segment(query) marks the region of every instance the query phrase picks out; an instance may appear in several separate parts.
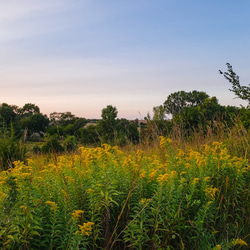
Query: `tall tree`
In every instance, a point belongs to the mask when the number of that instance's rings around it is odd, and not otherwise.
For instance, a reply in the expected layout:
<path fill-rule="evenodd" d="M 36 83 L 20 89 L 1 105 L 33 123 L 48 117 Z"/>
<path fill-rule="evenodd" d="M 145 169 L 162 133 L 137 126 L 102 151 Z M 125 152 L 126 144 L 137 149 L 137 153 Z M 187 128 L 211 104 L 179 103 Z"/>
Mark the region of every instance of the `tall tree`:
<path fill-rule="evenodd" d="M 54 113 L 50 113 L 50 121 L 51 121 L 53 125 L 58 125 L 67 126 L 69 124 L 73 124 L 77 118 L 76 119 L 75 115 L 70 112 L 61 112 L 63 113 L 57 112 L 52 112 Z"/>
<path fill-rule="evenodd" d="M 118 112 L 116 107 L 114 107 L 111 105 L 107 105 L 107 107 L 103 109 L 102 110 L 102 115 L 101 113 L 102 119 L 98 122 L 98 126 L 100 129 L 103 139 L 106 141 L 112 142 L 114 138 L 116 127 L 116 120 Z"/>
<path fill-rule="evenodd" d="M 164 120 L 166 115 L 165 110 L 163 105 L 161 105 L 159 106 L 153 107 L 153 120 L 157 121 L 161 121 Z"/>
<path fill-rule="evenodd" d="M 6 103 L 2 103 L 0 106 L 0 121 L 5 123 L 8 127 L 12 121 L 13 123 L 16 116 L 16 114 L 13 106 L 9 105 Z"/>
<path fill-rule="evenodd" d="M 228 80 L 231 84 L 233 89 L 228 89 L 231 91 L 239 98 L 248 102 L 248 106 L 250 106 L 250 84 L 247 86 L 241 86 L 240 83 L 239 77 L 233 70 L 233 68 L 230 63 L 227 63 L 227 71 L 225 72 L 221 72 L 223 71 L 219 70 L 219 73 L 223 75 L 227 81 Z"/>
<path fill-rule="evenodd" d="M 31 103 L 27 103 L 22 107 L 21 111 L 22 115 L 26 115 L 30 116 L 35 114 L 39 114 L 40 112 L 40 108 L 36 105 Z"/>

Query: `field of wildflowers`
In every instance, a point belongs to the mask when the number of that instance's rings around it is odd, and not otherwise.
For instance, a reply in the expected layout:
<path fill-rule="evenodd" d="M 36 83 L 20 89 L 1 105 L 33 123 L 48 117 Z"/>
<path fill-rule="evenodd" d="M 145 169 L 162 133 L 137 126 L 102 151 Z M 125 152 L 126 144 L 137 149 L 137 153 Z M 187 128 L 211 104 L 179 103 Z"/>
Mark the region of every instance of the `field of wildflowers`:
<path fill-rule="evenodd" d="M 27 164 L 20 162 L 15 162 L 15 168 L 0 173 L 0 249 L 6 249 L 247 249 L 250 244 L 250 169 L 247 157 L 237 157 L 230 154 L 227 147 L 222 142 L 214 142 L 201 146 L 199 150 L 175 148 L 172 139 L 161 137 L 158 145 L 153 147 L 122 149 L 105 144 L 97 148 L 80 147 L 76 153 L 61 155 L 43 155 L 31 157 Z"/>

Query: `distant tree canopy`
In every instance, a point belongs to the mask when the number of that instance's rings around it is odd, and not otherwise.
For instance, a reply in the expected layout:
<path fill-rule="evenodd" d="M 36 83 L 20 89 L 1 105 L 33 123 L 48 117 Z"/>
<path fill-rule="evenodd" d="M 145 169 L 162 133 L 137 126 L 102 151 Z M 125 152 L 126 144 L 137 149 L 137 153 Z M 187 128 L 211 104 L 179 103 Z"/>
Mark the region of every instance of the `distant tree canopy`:
<path fill-rule="evenodd" d="M 153 120 L 157 121 L 164 120 L 166 116 L 166 113 L 163 105 L 159 105 L 161 106 L 157 106 L 153 108 Z"/>
<path fill-rule="evenodd" d="M 24 105 L 20 110 L 21 115 L 26 115 L 30 116 L 35 114 L 39 114 L 40 113 L 40 109 L 37 105 L 29 103 L 28 103 Z"/>
<path fill-rule="evenodd" d="M 169 95 L 164 103 L 164 109 L 167 114 L 171 114 L 174 115 L 178 113 L 181 113 L 182 109 L 186 107 L 195 107 L 200 105 L 204 103 L 205 99 L 209 97 L 205 92 L 200 92 L 195 90 L 191 92 L 180 91 L 176 92 L 175 92 Z"/>
<path fill-rule="evenodd" d="M 219 70 L 219 73 L 223 75 L 227 81 L 228 80 L 231 84 L 233 89 L 228 89 L 233 92 L 234 92 L 237 97 L 248 102 L 248 108 L 250 105 L 250 84 L 247 86 L 241 86 L 240 83 L 239 76 L 234 72 L 232 67 L 230 63 L 227 63 L 227 71 L 225 72 L 221 72 L 223 71 Z"/>
<path fill-rule="evenodd" d="M 102 113 L 101 115 L 102 119 L 98 122 L 98 126 L 100 130 L 100 132 L 104 141 L 110 141 L 110 142 L 114 140 L 115 133 L 117 121 L 116 123 L 117 114 L 118 114 L 117 108 L 111 105 L 107 105 L 107 107 L 103 109 L 102 108 Z"/>
<path fill-rule="evenodd" d="M 181 124 L 183 128 L 189 135 L 191 131 L 200 127 L 205 129 L 207 125 L 214 121 L 214 120 L 223 121 L 228 124 L 232 124 L 232 118 L 239 114 L 239 108 L 234 107 L 230 106 L 225 107 L 220 105 L 216 97 L 211 97 L 206 93 L 195 90 L 191 92 L 180 91 L 170 94 L 167 98 L 163 105 L 162 109 L 162 105 L 154 108 L 154 120 L 164 120 L 164 114 L 172 114 L 172 121 L 176 124 Z M 161 123 L 157 122 L 164 128 L 162 124 L 164 124 L 162 121 Z M 246 126 L 250 122 L 245 121 Z M 244 116 L 246 116 L 245 113 L 244 111 Z M 243 115 L 240 116 L 243 117 Z"/>
<path fill-rule="evenodd" d="M 60 141 L 66 140 L 65 149 L 70 150 L 76 147 L 78 142 L 87 145 L 99 145 L 103 143 L 109 143 L 113 145 L 122 145 L 129 143 L 147 142 L 159 137 L 159 135 L 166 135 L 171 133 L 174 129 L 177 123 L 185 132 L 189 136 L 193 131 L 201 128 L 204 132 L 209 125 L 221 121 L 228 126 L 232 125 L 233 118 L 237 116 L 246 128 L 250 128 L 250 108 L 240 108 L 229 106 L 225 107 L 220 105 L 216 97 L 210 97 L 206 92 L 194 90 L 189 92 L 181 91 L 175 92 L 170 94 L 162 105 L 157 106 L 153 108 L 153 120 L 149 115 L 145 118 L 146 122 L 130 121 L 124 118 L 117 118 L 118 112 L 116 106 L 108 105 L 101 110 L 101 119 L 88 119 L 77 117 L 70 112 L 55 112 L 51 113 L 49 118 L 40 112 L 40 108 L 36 105 L 31 103 L 27 103 L 22 107 L 5 103 L 0 104 L 0 128 L 3 132 L 5 128 L 10 129 L 11 125 L 18 139 L 22 137 L 28 140 L 48 140 L 48 138 L 55 138 Z M 249 102 L 249 87 L 239 85 L 239 78 L 233 70 L 230 64 L 227 64 L 228 68 L 228 72 L 221 72 L 225 77 L 233 86 L 231 90 L 239 97 Z M 171 117 L 173 119 L 165 119 Z"/>
<path fill-rule="evenodd" d="M 1 123 L 5 123 L 8 127 L 12 121 L 13 123 L 15 119 L 17 114 L 16 113 L 14 107 L 14 106 L 9 105 L 6 103 L 2 103 L 0 106 L 0 119 Z"/>

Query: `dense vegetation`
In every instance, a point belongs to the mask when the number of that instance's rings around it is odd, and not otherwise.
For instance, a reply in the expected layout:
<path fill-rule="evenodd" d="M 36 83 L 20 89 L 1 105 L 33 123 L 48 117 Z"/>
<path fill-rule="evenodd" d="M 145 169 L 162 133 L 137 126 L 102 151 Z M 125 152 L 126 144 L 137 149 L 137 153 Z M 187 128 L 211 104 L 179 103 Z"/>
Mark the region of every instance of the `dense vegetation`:
<path fill-rule="evenodd" d="M 226 134 L 223 142 L 212 142 L 214 138 L 207 137 L 204 145 L 197 143 L 197 138 L 192 142 L 182 143 L 163 136 L 157 144 L 143 147 L 134 146 L 121 150 L 117 147 L 113 147 L 106 144 L 95 148 L 81 147 L 76 152 L 59 156 L 55 154 L 33 157 L 25 164 L 19 161 L 14 162 L 15 167 L 6 171 L 2 171 L 0 175 L 1 188 L 0 193 L 0 244 L 3 249 L 185 249 L 229 249 L 235 247 L 246 247 L 250 242 L 250 222 L 249 218 L 250 210 L 250 169 L 246 158 L 233 156 L 230 151 L 247 153 L 249 135 L 242 136 L 246 132 L 238 127 L 231 136 L 238 136 L 232 141 Z"/>
<path fill-rule="evenodd" d="M 0 106 L 1 133 L 0 144 L 0 249 L 7 249 L 219 249 L 248 249 L 250 242 L 250 169 L 249 165 L 250 119 L 249 106 L 238 108 L 230 106 L 221 106 L 216 97 L 210 97 L 204 92 L 194 91 L 190 92 L 180 91 L 168 96 L 163 104 L 154 108 L 154 115 L 146 117 L 146 123 L 117 118 L 117 108 L 110 104 L 102 110 L 102 119 L 95 121 L 76 117 L 69 112 L 61 113 L 53 112 L 49 118 L 41 113 L 39 108 L 34 104 L 25 104 L 22 108 L 4 103 Z M 227 72 L 221 72 L 232 85 L 232 89 L 238 97 L 249 101 L 249 87 L 239 85 L 239 78 L 233 71 L 230 64 Z M 166 119 L 165 115 L 170 115 L 172 119 Z"/>

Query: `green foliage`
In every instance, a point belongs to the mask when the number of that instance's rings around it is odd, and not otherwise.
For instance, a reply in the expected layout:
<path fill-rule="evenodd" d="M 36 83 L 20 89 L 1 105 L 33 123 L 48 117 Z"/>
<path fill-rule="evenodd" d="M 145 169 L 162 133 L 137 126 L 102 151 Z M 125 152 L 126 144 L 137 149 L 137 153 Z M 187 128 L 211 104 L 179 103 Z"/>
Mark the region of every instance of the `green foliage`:
<path fill-rule="evenodd" d="M 195 90 L 191 92 L 180 91 L 173 93 L 168 96 L 166 101 L 164 103 L 164 108 L 166 113 L 174 115 L 180 113 L 184 107 L 195 107 L 203 104 L 205 100 L 205 99 L 209 97 L 205 92 L 200 92 Z"/>
<path fill-rule="evenodd" d="M 117 114 L 118 112 L 116 108 L 111 105 L 108 105 L 106 108 L 102 109 L 102 119 L 98 122 L 98 126 L 101 133 L 101 138 L 103 142 L 107 142 L 111 143 L 114 141 L 116 126 L 117 122 L 116 121 Z"/>
<path fill-rule="evenodd" d="M 42 152 L 45 153 L 60 153 L 64 151 L 64 149 L 56 138 L 52 138 L 48 140 L 42 147 Z"/>
<path fill-rule="evenodd" d="M 116 131 L 115 138 L 115 142 L 116 144 L 121 146 L 126 144 L 130 142 L 134 144 L 137 144 L 139 141 L 139 133 L 137 125 L 133 122 L 131 122 L 126 119 L 122 118 L 123 119 L 117 119 L 116 122 L 115 133 Z"/>
<path fill-rule="evenodd" d="M 65 140 L 65 146 L 64 146 L 67 151 L 69 152 L 74 151 L 76 151 L 78 147 L 78 142 L 76 137 L 74 136 L 68 136 Z"/>
<path fill-rule="evenodd" d="M 5 170 L 13 167 L 13 162 L 18 160 L 23 161 L 27 160 L 26 159 L 26 148 L 22 142 L 22 141 L 17 139 L 14 132 L 13 126 L 12 125 L 10 131 L 7 131 L 5 128 L 2 132 L 0 138 L 0 168 L 1 170 Z"/>
<path fill-rule="evenodd" d="M 37 105 L 29 103 L 27 103 L 19 110 L 19 114 L 20 113 L 24 116 L 31 116 L 37 114 L 41 113 L 40 112 L 40 108 Z"/>
<path fill-rule="evenodd" d="M 11 123 L 13 123 L 15 119 L 16 115 L 15 110 L 13 106 L 9 105 L 6 103 L 2 103 L 0 106 L 0 121 L 3 125 L 4 122 L 6 126 L 9 127 Z"/>
<path fill-rule="evenodd" d="M 47 134 L 51 136 L 62 136 L 63 134 L 63 126 L 57 125 L 49 125 L 46 131 Z"/>
<path fill-rule="evenodd" d="M 35 154 L 40 154 L 42 151 L 41 147 L 40 147 L 37 145 L 36 145 L 32 148 L 32 152 Z"/>
<path fill-rule="evenodd" d="M 239 113 L 240 119 L 245 128 L 248 130 L 250 129 L 250 109 L 246 108 L 241 108 L 239 111 Z"/>
<path fill-rule="evenodd" d="M 223 75 L 227 81 L 228 80 L 231 83 L 232 87 L 233 88 L 229 90 L 233 92 L 234 92 L 237 97 L 248 102 L 248 107 L 250 104 L 250 83 L 248 86 L 244 86 L 240 85 L 240 83 L 239 76 L 234 72 L 232 67 L 230 63 L 227 63 L 227 72 L 223 72 L 220 70 L 219 69 L 219 73 Z"/>
<path fill-rule="evenodd" d="M 161 121 L 165 119 L 166 113 L 166 111 L 163 105 L 158 106 L 153 108 L 153 114 L 154 112 L 153 116 L 153 120 L 157 121 Z M 169 108 L 170 110 L 170 107 Z"/>
<path fill-rule="evenodd" d="M 99 128 L 95 125 L 91 124 L 86 127 L 82 128 L 81 128 L 76 132 L 76 136 L 79 141 L 84 145 L 99 145 L 100 143 L 100 137 L 98 129 Z"/>
<path fill-rule="evenodd" d="M 29 116 L 25 115 L 24 117 L 20 119 L 19 124 L 21 125 L 19 125 L 22 129 L 26 129 L 30 135 L 33 133 L 45 133 L 46 131 L 46 129 L 49 124 L 49 120 L 46 115 L 42 115 L 41 113 L 34 113 L 36 114 L 32 114 Z"/>
<path fill-rule="evenodd" d="M 250 242 L 250 223 L 248 219 L 250 211 L 250 199 L 249 195 L 250 171 L 247 158 L 232 157 L 223 143 L 215 142 L 201 146 L 200 150 L 175 148 L 175 142 L 166 137 L 162 137 L 157 145 L 138 150 L 138 145 L 129 151 L 110 146 L 106 144 L 95 148 L 81 147 L 77 153 L 61 155 L 56 160 L 42 156 L 31 158 L 28 165 L 21 162 L 15 162 L 15 168 L 0 173 L 0 248 L 5 249 L 229 249 L 235 247 L 247 247 Z"/>

